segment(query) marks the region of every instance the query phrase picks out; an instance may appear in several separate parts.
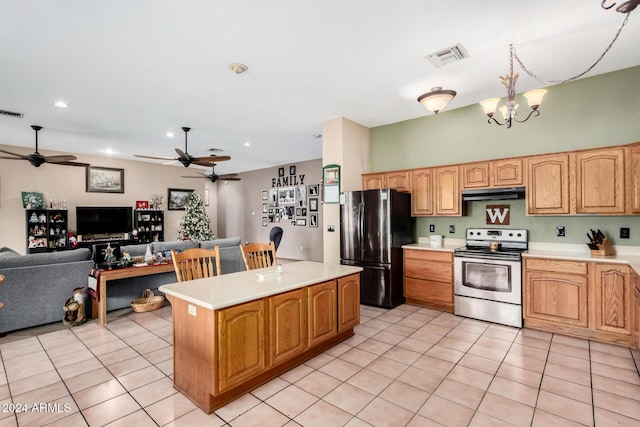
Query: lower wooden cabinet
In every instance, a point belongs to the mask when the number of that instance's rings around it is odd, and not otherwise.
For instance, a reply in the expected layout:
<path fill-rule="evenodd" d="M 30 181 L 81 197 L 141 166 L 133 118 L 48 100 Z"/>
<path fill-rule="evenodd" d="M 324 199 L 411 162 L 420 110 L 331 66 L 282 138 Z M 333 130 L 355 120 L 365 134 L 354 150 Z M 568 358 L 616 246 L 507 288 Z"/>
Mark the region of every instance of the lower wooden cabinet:
<path fill-rule="evenodd" d="M 269 317 L 269 335 L 270 339 L 269 350 L 269 365 L 274 365 L 285 361 L 301 353 L 307 349 L 306 330 L 306 303 L 304 289 L 297 290 L 273 296 L 268 299 Z"/>
<path fill-rule="evenodd" d="M 307 296 L 308 322 L 308 346 L 313 346 L 332 337 L 337 334 L 337 314 L 336 310 L 337 296 L 336 281 L 332 281 L 310 286 L 306 288 Z"/>
<path fill-rule="evenodd" d="M 453 256 L 452 252 L 409 249 L 404 249 L 404 294 L 407 302 L 424 306 L 437 308 L 453 312 L 454 293 L 453 284 Z"/>
<path fill-rule="evenodd" d="M 266 320 L 265 300 L 258 300 L 219 310 L 218 315 L 218 333 L 219 369 L 218 384 L 219 390 L 223 391 L 241 383 L 262 372 L 266 366 L 265 324 Z"/>
<path fill-rule="evenodd" d="M 600 262 L 567 261 L 554 259 L 532 258 L 524 258 L 523 304 L 525 326 L 583 338 L 629 346 L 634 345 L 633 287 L 630 268 L 626 265 Z"/>
<path fill-rule="evenodd" d="M 360 323 L 360 278 L 359 274 L 345 277 L 338 279 L 337 287 L 338 293 L 338 332 L 341 332 L 355 326 Z"/>
<path fill-rule="evenodd" d="M 640 274 L 634 274 L 634 296 L 635 318 L 634 339 L 636 348 L 640 349 Z"/>

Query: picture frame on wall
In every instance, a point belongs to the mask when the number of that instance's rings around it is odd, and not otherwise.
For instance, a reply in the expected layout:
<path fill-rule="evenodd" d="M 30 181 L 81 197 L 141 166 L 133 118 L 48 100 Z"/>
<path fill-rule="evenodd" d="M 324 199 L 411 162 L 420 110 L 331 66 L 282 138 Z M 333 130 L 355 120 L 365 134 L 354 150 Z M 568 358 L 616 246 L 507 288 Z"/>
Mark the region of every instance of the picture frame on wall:
<path fill-rule="evenodd" d="M 280 177 L 284 177 L 284 167 L 280 167 L 278 170 L 278 176 Z"/>
<path fill-rule="evenodd" d="M 267 201 L 268 199 L 268 191 L 266 190 L 262 190 L 262 199 L 263 201 Z"/>
<path fill-rule="evenodd" d="M 312 212 L 317 212 L 318 210 L 318 198 L 310 198 L 309 201 L 309 211 Z"/>
<path fill-rule="evenodd" d="M 336 164 L 332 164 L 323 167 L 323 203 L 335 204 L 339 203 L 340 183 L 340 166 Z"/>
<path fill-rule="evenodd" d="M 295 204 L 295 186 L 290 186 L 286 187 L 278 187 L 278 205 L 282 206 L 287 205 Z"/>
<path fill-rule="evenodd" d="M 308 196 L 319 196 L 319 187 L 316 183 L 315 185 L 308 185 L 308 190 L 307 192 Z"/>
<path fill-rule="evenodd" d="M 311 213 L 309 216 L 309 227 L 318 227 L 318 214 L 316 213 Z"/>
<path fill-rule="evenodd" d="M 296 186 L 296 205 L 299 206 L 306 206 L 306 200 L 307 198 L 306 193 L 307 187 L 304 185 L 300 185 Z"/>
<path fill-rule="evenodd" d="M 185 210 L 186 202 L 187 198 L 195 191 L 192 189 L 181 189 L 169 188 L 167 200 L 168 200 L 168 210 Z"/>
<path fill-rule="evenodd" d="M 267 203 L 263 203 L 262 206 L 262 213 L 267 213 L 268 211 L 268 207 Z"/>
<path fill-rule="evenodd" d="M 272 188 L 270 189 L 269 190 L 269 206 L 274 207 L 278 205 L 278 189 L 276 188 Z"/>
<path fill-rule="evenodd" d="M 296 173 L 296 167 L 297 166 L 293 165 L 289 167 L 289 175 L 295 175 Z"/>
<path fill-rule="evenodd" d="M 86 166 L 86 192 L 113 193 L 124 193 L 124 169 L 93 166 Z"/>
<path fill-rule="evenodd" d="M 268 224 L 268 220 L 266 216 L 263 216 L 262 219 L 262 228 L 266 228 Z"/>
<path fill-rule="evenodd" d="M 296 219 L 296 226 L 306 226 L 306 219 L 302 218 L 298 218 L 300 219 Z"/>

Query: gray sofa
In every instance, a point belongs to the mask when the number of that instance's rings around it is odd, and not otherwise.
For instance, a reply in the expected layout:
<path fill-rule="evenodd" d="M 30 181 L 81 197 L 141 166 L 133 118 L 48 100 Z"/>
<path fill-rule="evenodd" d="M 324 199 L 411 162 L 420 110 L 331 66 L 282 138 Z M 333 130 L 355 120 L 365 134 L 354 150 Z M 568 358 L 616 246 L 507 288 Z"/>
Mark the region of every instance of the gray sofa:
<path fill-rule="evenodd" d="M 63 305 L 73 294 L 74 287 L 87 287 L 89 273 L 94 264 L 90 250 L 86 248 L 57 252 L 23 255 L 7 248 L 0 248 L 0 274 L 5 276 L 4 283 L 0 287 L 0 301 L 5 304 L 0 313 L 0 334 L 25 328 L 61 321 L 64 315 Z M 129 307 L 132 299 L 139 298 L 143 290 L 149 288 L 156 294 L 161 294 L 158 290 L 159 286 L 177 281 L 174 271 L 135 278 L 117 280 L 109 283 L 107 291 L 107 311 Z M 217 244 L 220 248 L 221 268 L 223 274 L 246 270 L 239 246 L 240 237 L 205 241 L 152 242 L 150 246 L 152 251 L 182 250 L 192 247 L 212 248 Z M 145 255 L 147 244 L 121 246 L 121 251 L 128 251 L 132 256 Z M 90 314 L 90 299 L 86 297 L 88 311 Z"/>

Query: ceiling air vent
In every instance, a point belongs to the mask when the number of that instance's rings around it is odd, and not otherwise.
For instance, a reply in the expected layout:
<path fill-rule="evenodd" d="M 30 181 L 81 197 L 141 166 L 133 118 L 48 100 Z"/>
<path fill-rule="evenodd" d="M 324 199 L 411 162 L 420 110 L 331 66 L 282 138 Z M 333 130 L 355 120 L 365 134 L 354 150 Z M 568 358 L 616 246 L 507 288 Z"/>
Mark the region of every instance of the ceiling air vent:
<path fill-rule="evenodd" d="M 5 110 L 0 110 L 0 115 L 8 116 L 17 118 L 21 118 L 25 115 L 23 113 L 19 113 Z"/>
<path fill-rule="evenodd" d="M 465 48 L 459 43 L 457 44 L 428 55 L 426 57 L 437 69 L 445 65 L 468 58 L 469 55 Z"/>

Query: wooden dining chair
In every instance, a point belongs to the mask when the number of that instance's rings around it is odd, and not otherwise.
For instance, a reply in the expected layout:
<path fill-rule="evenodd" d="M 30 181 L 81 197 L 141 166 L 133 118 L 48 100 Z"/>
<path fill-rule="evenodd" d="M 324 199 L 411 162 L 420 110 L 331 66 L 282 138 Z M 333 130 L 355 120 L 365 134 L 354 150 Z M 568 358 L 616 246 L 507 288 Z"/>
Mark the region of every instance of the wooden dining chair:
<path fill-rule="evenodd" d="M 180 282 L 214 276 L 222 274 L 220 263 L 220 256 L 219 247 L 217 246 L 213 249 L 193 248 L 187 249 L 179 253 L 174 250 L 170 250 L 178 282 Z"/>
<path fill-rule="evenodd" d="M 269 244 L 263 243 L 251 243 L 244 246 L 240 244 L 242 254 L 247 270 L 269 267 L 277 264 L 276 251 L 273 240 Z"/>

